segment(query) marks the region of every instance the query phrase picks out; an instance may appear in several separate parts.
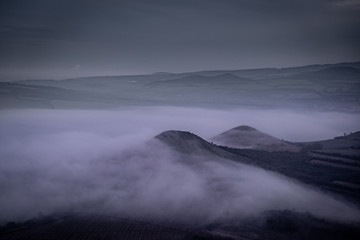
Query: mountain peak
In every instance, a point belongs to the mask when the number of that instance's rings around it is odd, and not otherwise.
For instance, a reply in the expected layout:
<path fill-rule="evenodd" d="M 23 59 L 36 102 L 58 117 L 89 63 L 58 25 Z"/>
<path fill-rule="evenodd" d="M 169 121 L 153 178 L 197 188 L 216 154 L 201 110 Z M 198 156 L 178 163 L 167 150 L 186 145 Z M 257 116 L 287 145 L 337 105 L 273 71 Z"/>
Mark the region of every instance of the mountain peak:
<path fill-rule="evenodd" d="M 217 144 L 234 148 L 247 149 L 253 149 L 267 151 L 295 151 L 295 152 L 300 150 L 300 148 L 292 144 L 276 138 L 267 134 L 263 133 L 252 127 L 245 125 L 240 126 L 236 127 L 222 133 L 210 139 Z"/>
<path fill-rule="evenodd" d="M 250 126 L 245 125 L 241 125 L 241 126 L 236 127 L 230 130 L 248 131 L 258 131 L 258 130 Z"/>
<path fill-rule="evenodd" d="M 192 154 L 214 154 L 220 157 L 228 157 L 229 153 L 213 144 L 208 142 L 200 137 L 190 132 L 184 131 L 173 130 L 169 130 L 161 133 L 154 138 L 158 140 L 168 146 L 173 150 L 177 151 L 181 153 Z"/>
<path fill-rule="evenodd" d="M 190 132 L 184 131 L 173 130 L 169 130 L 169 131 L 162 132 L 162 133 L 156 136 L 155 135 L 155 139 L 159 140 L 173 149 L 181 152 L 194 153 L 203 150 L 207 150 L 211 149 L 212 145 L 205 140 L 194 134 Z"/>
<path fill-rule="evenodd" d="M 204 140 L 198 136 L 192 133 L 187 131 L 173 130 L 169 130 L 159 134 L 156 136 L 154 137 L 157 139 L 168 142 L 169 141 L 188 140 L 193 140 L 202 141 L 206 141 Z"/>

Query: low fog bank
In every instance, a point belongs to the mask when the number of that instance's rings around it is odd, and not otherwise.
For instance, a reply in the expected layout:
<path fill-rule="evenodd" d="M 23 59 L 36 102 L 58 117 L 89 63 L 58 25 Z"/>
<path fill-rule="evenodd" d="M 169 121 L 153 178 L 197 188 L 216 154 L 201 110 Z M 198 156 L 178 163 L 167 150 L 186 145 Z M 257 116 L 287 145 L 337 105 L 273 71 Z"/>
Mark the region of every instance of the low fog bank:
<path fill-rule="evenodd" d="M 0 116 L 0 129 L 4 138 L 12 137 L 21 138 L 34 134 L 38 135 L 62 132 L 79 132 L 94 133 L 113 137 L 127 135 L 136 136 L 146 139 L 161 132 L 172 129 L 190 131 L 206 139 L 210 138 L 239 125 L 248 125 L 272 136 L 294 142 L 324 140 L 343 135 L 343 134 L 360 130 L 360 114 L 355 114 L 332 112 L 299 111 L 285 110 L 262 110 L 252 109 L 220 110 L 196 108 L 172 107 L 140 107 L 136 108 L 126 108 L 115 110 L 2 110 Z"/>
<path fill-rule="evenodd" d="M 66 211 L 102 213 L 122 216 L 155 218 L 186 221 L 197 220 L 206 222 L 258 215 L 264 211 L 288 209 L 303 212 L 309 212 L 318 217 L 335 220 L 360 221 L 360 213 L 356 208 L 277 174 L 253 167 L 236 163 L 223 159 L 212 159 L 199 156 L 185 157 L 170 150 L 157 141 L 146 141 L 163 130 L 172 129 L 188 130 L 207 137 L 227 125 L 239 125 L 240 113 L 193 109 L 154 108 L 116 111 L 47 111 L 43 110 L 11 111 L 3 111 L 0 117 L 0 203 L 0 222 L 23 220 L 43 214 Z M 247 121 L 254 120 L 259 126 L 264 119 L 257 119 L 258 115 L 247 116 Z M 331 126 L 331 120 L 324 123 L 320 128 L 325 129 Z M 242 110 L 242 114 L 254 114 L 246 110 Z"/>

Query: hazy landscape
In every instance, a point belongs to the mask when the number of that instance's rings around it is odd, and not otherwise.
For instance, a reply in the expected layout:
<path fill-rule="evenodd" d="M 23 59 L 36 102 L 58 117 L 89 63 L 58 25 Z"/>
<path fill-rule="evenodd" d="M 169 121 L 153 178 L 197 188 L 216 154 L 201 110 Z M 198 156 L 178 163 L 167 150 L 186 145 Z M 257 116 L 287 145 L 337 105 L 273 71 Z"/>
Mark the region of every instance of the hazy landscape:
<path fill-rule="evenodd" d="M 0 239 L 9 240 L 34 239 L 68 240 L 113 239 L 138 240 L 189 240 L 220 239 L 245 240 L 360 239 L 360 45 L 360 0 L 279 0 L 275 1 L 257 0 L 184 0 L 180 1 L 158 0 L 76 0 L 2 0 L 0 4 Z"/>
<path fill-rule="evenodd" d="M 314 66 L 287 69 L 251 70 L 132 76 L 83 78 L 60 80 L 31 80 L 1 83 L 2 113 L 0 118 L 1 138 L 0 153 L 2 197 L 0 203 L 3 239 L 20 239 L 29 234 L 35 239 L 45 230 L 45 238 L 67 239 L 72 238 L 88 238 L 82 233 L 86 224 L 103 227 L 106 233 L 117 237 L 149 239 L 236 239 L 240 237 L 247 239 L 327 238 L 336 239 L 345 234 L 354 239 L 359 236 L 360 157 L 359 114 L 358 106 L 359 94 L 358 63 L 345 63 L 336 65 Z M 326 72 L 338 72 L 342 77 L 340 82 L 328 76 Z M 69 224 L 78 226 L 73 230 L 65 230 Z M 322 80 L 323 73 L 329 80 Z"/>
<path fill-rule="evenodd" d="M 130 106 L 160 106 L 164 105 L 222 109 L 247 108 L 278 108 L 306 110 L 346 112 L 352 113 L 359 112 L 360 72 L 360 62 L 325 65 L 314 65 L 294 68 L 241 70 L 227 71 L 210 71 L 176 74 L 167 73 L 147 75 L 110 77 L 93 77 L 59 80 L 36 80 L 1 82 L 1 108 L 20 108 L 24 107 L 33 108 L 69 109 L 74 108 L 97 109 L 111 109 Z"/>

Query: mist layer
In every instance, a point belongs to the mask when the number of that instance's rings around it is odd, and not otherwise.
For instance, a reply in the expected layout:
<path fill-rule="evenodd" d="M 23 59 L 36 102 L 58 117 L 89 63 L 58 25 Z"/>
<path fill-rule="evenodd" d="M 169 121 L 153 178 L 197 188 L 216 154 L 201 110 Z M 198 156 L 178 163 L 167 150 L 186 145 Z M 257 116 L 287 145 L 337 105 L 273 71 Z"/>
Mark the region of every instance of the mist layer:
<path fill-rule="evenodd" d="M 177 118 L 176 113 L 183 114 L 190 111 L 197 112 L 193 109 L 181 109 L 176 111 L 168 109 L 157 110 L 157 115 L 147 115 L 145 111 L 124 110 L 115 112 L 99 111 L 16 111 L 4 112 L 0 119 L 0 123 L 2 134 L 0 138 L 0 200 L 1 222 L 28 219 L 43 214 L 50 214 L 58 212 L 87 212 L 139 218 L 145 218 L 187 222 L 194 221 L 205 223 L 260 215 L 263 211 L 288 209 L 301 212 L 308 212 L 317 217 L 335 220 L 358 221 L 360 217 L 358 209 L 346 203 L 275 173 L 223 159 L 209 156 L 180 154 L 169 149 L 161 143 L 155 140 L 148 142 L 160 129 L 168 126 L 161 125 Z M 212 125 L 219 124 L 218 113 L 199 109 L 198 121 L 194 121 L 191 130 L 198 128 L 198 132 L 203 132 Z M 182 123 L 176 121 L 173 127 L 182 127 L 185 131 L 195 116 Z M 213 116 L 213 120 L 208 121 L 206 126 L 200 127 L 201 114 L 205 117 Z M 175 116 L 169 116 L 169 111 Z M 223 113 L 228 116 L 233 113 Z M 138 124 L 146 121 L 145 125 Z"/>

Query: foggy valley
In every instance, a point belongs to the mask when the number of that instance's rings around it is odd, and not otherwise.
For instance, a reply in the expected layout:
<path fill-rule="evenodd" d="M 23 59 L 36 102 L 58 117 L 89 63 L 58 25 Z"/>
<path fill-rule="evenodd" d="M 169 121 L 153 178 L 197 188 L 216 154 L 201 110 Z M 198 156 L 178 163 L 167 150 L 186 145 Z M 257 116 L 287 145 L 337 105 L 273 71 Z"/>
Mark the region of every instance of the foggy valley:
<path fill-rule="evenodd" d="M 294 214 L 291 218 L 297 224 L 312 224 L 312 218 L 322 219 L 324 225 L 336 229 L 341 234 L 359 235 L 354 224 L 360 221 L 359 198 L 359 150 L 355 148 L 360 142 L 358 137 L 346 143 L 339 141 L 329 148 L 341 155 L 317 152 L 312 146 L 318 141 L 329 139 L 359 129 L 359 114 L 355 111 L 330 111 L 300 108 L 296 109 L 251 107 L 230 108 L 169 105 L 164 96 L 162 106 L 132 105 L 97 109 L 89 103 L 90 108 L 81 109 L 75 104 L 64 109 L 51 107 L 33 108 L 26 104 L 2 109 L 0 120 L 1 197 L 0 206 L 3 239 L 21 239 L 26 232 L 44 224 L 70 224 L 73 220 L 95 225 L 109 221 L 106 226 L 123 226 L 127 224 L 145 239 L 152 238 L 153 231 L 158 232 L 161 238 L 206 238 L 222 239 L 223 235 L 230 237 L 252 235 L 254 230 L 244 230 L 243 223 L 263 233 L 252 239 L 269 238 L 268 222 Z M 52 239 L 62 232 L 68 237 L 81 235 L 58 229 L 46 236 Z M 162 224 L 159 230 L 143 230 L 147 223 L 153 227 Z M 320 230 L 309 230 L 309 225 L 304 232 L 316 235 Z M 168 227 L 177 229 L 173 235 L 160 235 L 169 232 Z M 283 233 L 275 236 L 279 239 L 290 237 Z M 37 230 L 33 236 L 37 239 L 43 230 Z M 302 176 L 292 170 L 297 168 L 306 175 Z M 333 167 L 316 163 L 341 164 Z M 233 227 L 226 230 L 222 229 L 225 223 Z M 20 100 L 33 105 L 33 99 Z M 317 179 L 320 172 L 326 179 Z M 140 229 L 135 230 L 139 223 L 131 221 L 140 221 Z M 26 88 L 22 94 L 33 91 Z M 341 230 L 343 226 L 350 226 L 349 229 Z M 327 145 L 323 144 L 322 150 L 326 151 Z M 220 104 L 232 98 L 224 98 Z M 231 129 L 240 125 L 250 125 L 237 128 Z M 323 237 L 333 235 L 327 232 Z M 118 236 L 128 236 L 120 232 Z M 18 232 L 18 228 L 27 230 Z"/>
<path fill-rule="evenodd" d="M 0 5 L 0 240 L 88 240 L 93 239 L 120 240 L 281 240 L 324 239 L 329 240 L 360 239 L 360 34 L 360 0 L 279 0 L 275 1 L 221 0 L 184 0 L 180 1 L 158 0 L 76 0 L 1 0 Z"/>

